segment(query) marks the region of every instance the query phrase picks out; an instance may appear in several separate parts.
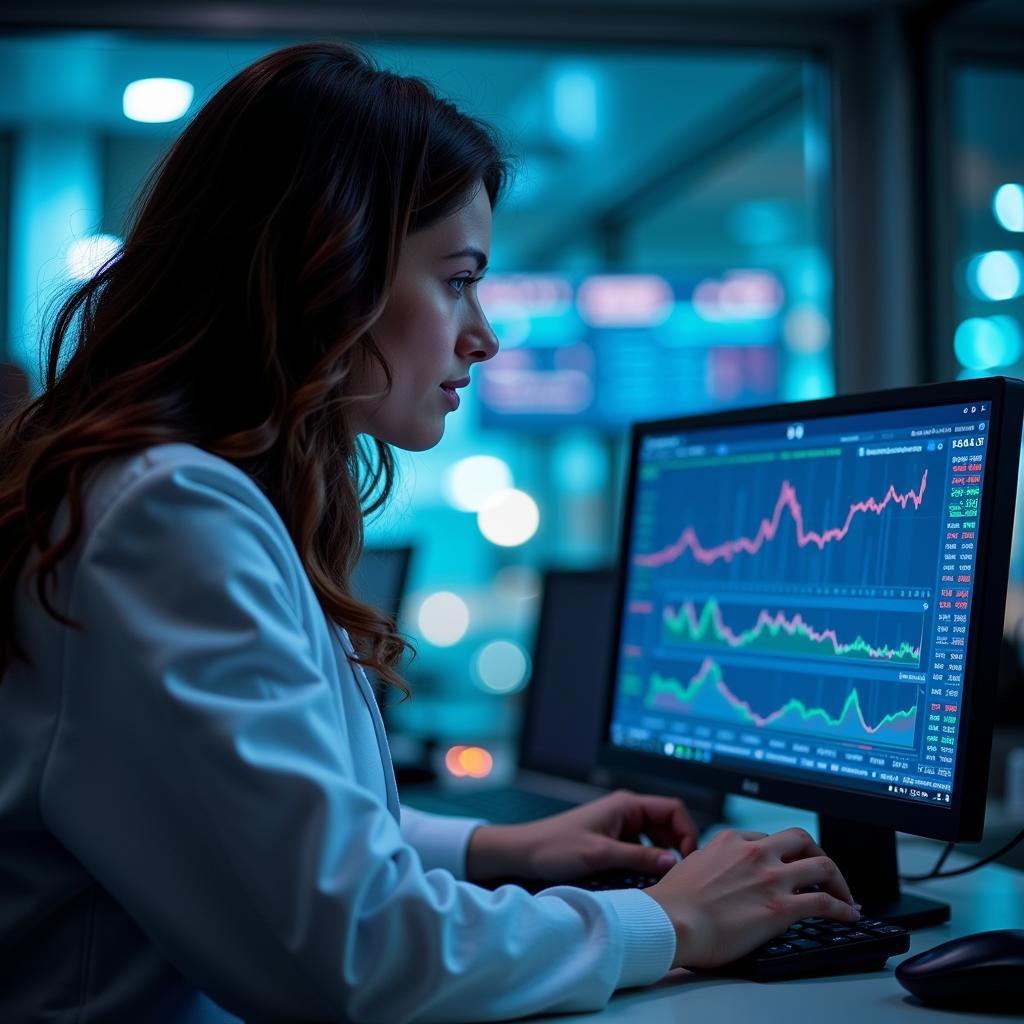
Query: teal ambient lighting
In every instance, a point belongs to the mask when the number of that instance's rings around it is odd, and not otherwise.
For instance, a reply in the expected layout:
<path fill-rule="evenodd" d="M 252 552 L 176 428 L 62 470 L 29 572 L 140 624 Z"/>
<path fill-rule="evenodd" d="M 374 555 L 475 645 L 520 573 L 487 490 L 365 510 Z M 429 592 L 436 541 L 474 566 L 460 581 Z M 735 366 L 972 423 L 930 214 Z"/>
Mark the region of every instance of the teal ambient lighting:
<path fill-rule="evenodd" d="M 193 85 L 186 81 L 169 78 L 149 78 L 134 81 L 125 88 L 123 96 L 123 113 L 131 120 L 148 123 L 165 123 L 179 119 L 186 113 L 192 102 L 194 94 Z"/>

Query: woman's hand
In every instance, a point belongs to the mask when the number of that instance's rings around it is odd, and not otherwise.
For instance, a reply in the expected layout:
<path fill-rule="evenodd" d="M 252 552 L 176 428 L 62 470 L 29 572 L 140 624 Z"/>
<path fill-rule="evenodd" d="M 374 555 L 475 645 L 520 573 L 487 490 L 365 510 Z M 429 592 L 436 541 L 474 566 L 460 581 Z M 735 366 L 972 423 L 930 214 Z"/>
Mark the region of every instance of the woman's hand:
<path fill-rule="evenodd" d="M 674 798 L 636 794 L 620 790 L 569 811 L 525 824 L 504 826 L 481 826 L 472 834 L 467 852 L 467 878 L 480 882 L 506 877 L 537 879 L 553 883 L 569 881 L 608 870 L 625 870 L 660 876 L 676 863 L 675 851 L 688 855 L 696 846 L 697 830 L 683 802 Z M 655 845 L 646 847 L 638 842 L 639 835 L 646 834 Z"/>
<path fill-rule="evenodd" d="M 691 854 L 646 892 L 663 907 L 675 927 L 678 942 L 673 966 L 711 967 L 732 961 L 786 929 L 791 923 L 809 916 L 833 918 L 850 924 L 860 918 L 846 883 L 838 869 L 805 830 L 793 828 L 772 835 L 726 830 L 714 836 L 703 848 Z M 800 892 L 812 886 L 820 886 L 820 891 Z"/>

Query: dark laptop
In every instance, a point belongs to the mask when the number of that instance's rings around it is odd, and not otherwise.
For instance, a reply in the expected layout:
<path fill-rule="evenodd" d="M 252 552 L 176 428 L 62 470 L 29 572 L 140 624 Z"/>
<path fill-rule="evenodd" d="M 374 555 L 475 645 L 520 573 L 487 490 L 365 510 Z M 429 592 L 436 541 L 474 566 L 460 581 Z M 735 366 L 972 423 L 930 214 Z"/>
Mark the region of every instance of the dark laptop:
<path fill-rule="evenodd" d="M 495 787 L 482 786 L 454 791 L 432 784 L 401 787 L 402 804 L 434 813 L 481 817 L 497 823 L 516 823 L 556 814 L 622 786 L 645 792 L 667 792 L 683 796 L 701 828 L 721 818 L 721 797 L 697 787 L 666 786 L 661 780 L 638 776 L 614 777 L 596 767 L 596 754 L 601 738 L 610 666 L 610 636 L 615 618 L 615 573 L 610 570 L 581 571 L 549 570 L 544 575 L 541 609 L 533 651 L 533 673 L 526 693 L 515 784 Z"/>

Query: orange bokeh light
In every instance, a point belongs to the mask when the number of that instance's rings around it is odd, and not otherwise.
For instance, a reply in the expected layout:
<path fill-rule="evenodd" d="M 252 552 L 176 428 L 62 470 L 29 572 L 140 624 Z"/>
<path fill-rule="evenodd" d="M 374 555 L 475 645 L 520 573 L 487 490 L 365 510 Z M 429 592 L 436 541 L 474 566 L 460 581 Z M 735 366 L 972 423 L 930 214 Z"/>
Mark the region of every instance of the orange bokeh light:
<path fill-rule="evenodd" d="M 447 751 L 445 757 L 445 764 L 448 771 L 455 776 L 462 777 L 468 774 L 459 762 L 460 755 L 467 749 L 463 744 L 462 746 L 454 746 Z"/>
<path fill-rule="evenodd" d="M 481 747 L 460 745 L 451 747 L 445 754 L 445 763 L 447 770 L 456 777 L 465 777 L 482 778 L 490 774 L 493 767 L 493 757 L 488 751 Z"/>

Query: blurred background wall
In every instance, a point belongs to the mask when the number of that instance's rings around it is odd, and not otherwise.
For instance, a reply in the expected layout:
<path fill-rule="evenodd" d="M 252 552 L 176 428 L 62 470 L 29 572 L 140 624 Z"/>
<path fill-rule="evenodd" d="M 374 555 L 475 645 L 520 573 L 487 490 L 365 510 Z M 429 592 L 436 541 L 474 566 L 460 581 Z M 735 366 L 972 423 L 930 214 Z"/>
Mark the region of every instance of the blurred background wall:
<path fill-rule="evenodd" d="M 1024 6 L 1015 0 L 928 3 L 873 0 L 735 0 L 729 3 L 493 2 L 455 8 L 431 2 L 151 3 L 6 2 L 0 14 L 0 351 L 39 387 L 41 334 L 52 298 L 115 252 L 142 180 L 198 107 L 235 72 L 269 50 L 302 39 L 345 38 L 361 43 L 386 67 L 425 77 L 464 109 L 496 124 L 519 161 L 514 187 L 495 217 L 492 268 L 480 293 L 503 346 L 498 358 L 476 369 L 474 383 L 436 450 L 400 459 L 401 483 L 393 507 L 368 526 L 370 546 L 414 548 L 400 622 L 420 652 L 407 671 L 416 698 L 388 711 L 393 733 L 438 744 L 481 743 L 507 765 L 517 728 L 543 568 L 607 566 L 614 558 L 630 420 L 988 373 L 1019 374 L 1024 366 Z M 1014 636 L 1024 603 L 1011 602 L 1008 631 Z M 146 79 L 176 80 L 147 98 Z"/>

